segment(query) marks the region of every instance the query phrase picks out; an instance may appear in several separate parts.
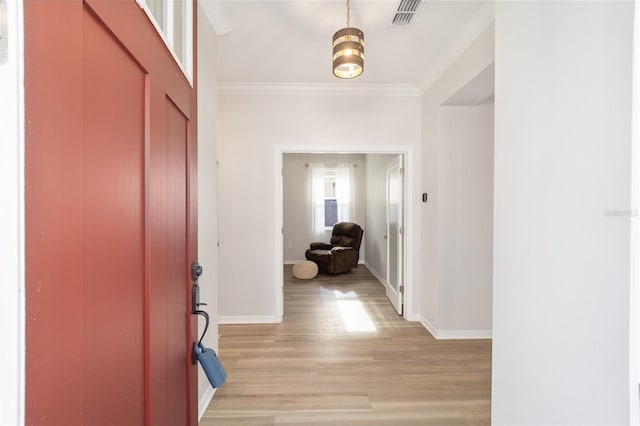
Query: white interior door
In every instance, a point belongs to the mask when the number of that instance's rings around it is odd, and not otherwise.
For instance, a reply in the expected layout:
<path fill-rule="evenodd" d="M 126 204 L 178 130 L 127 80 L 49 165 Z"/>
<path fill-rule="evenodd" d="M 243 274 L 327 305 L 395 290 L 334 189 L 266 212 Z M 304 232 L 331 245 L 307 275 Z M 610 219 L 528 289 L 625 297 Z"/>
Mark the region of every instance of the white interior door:
<path fill-rule="evenodd" d="M 398 155 L 388 166 L 386 182 L 387 191 L 387 276 L 386 295 L 400 316 L 403 310 L 403 237 L 404 233 L 403 226 L 403 171 L 402 156 Z"/>

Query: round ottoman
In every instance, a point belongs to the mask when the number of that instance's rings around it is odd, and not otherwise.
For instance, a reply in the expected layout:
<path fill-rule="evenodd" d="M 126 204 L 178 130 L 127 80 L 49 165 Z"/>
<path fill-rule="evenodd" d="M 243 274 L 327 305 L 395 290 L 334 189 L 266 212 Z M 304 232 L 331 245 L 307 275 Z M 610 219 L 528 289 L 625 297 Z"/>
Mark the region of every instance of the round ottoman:
<path fill-rule="evenodd" d="M 310 279 L 315 278 L 318 272 L 318 268 L 317 264 L 311 261 L 304 260 L 306 261 L 300 261 L 295 263 L 293 267 L 293 274 L 295 278 L 302 279 Z"/>

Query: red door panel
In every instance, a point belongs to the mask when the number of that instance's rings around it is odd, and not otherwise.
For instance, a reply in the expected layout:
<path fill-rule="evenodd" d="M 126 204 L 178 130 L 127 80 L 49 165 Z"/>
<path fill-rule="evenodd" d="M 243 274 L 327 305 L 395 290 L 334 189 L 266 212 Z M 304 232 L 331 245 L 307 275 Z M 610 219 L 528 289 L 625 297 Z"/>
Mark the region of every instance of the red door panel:
<path fill-rule="evenodd" d="M 166 133 L 169 147 L 168 170 L 167 175 L 171 178 L 166 190 L 166 197 L 169 201 L 169 254 L 168 293 L 171 301 L 169 315 L 168 328 L 167 351 L 170 355 L 169 362 L 169 376 L 166 384 L 171 401 L 184 401 L 179 410 L 173 411 L 168 417 L 167 426 L 174 425 L 186 418 L 188 407 L 188 395 L 183 391 L 187 389 L 187 367 L 190 361 L 190 351 L 185 351 L 185 332 L 188 328 L 187 320 L 189 317 L 186 304 L 176 301 L 184 301 L 189 293 L 185 293 L 184 280 L 188 279 L 187 236 L 187 176 L 186 171 L 189 121 L 169 98 L 165 98 L 166 112 Z M 179 229 L 183 232 L 174 232 Z"/>
<path fill-rule="evenodd" d="M 85 284 L 83 266 L 82 129 L 78 122 L 82 116 L 82 88 L 78 83 L 82 81 L 82 25 L 60 25 L 59 31 L 51 32 L 51 16 L 63 16 L 81 22 L 81 9 L 75 3 L 24 1 L 25 34 L 25 249 L 25 308 L 26 368 L 25 385 L 26 425 L 76 425 L 84 423 L 84 346 L 83 297 Z M 76 67 L 65 67 L 65 73 L 56 72 L 56 63 L 78 64 Z M 50 374 L 46 372 L 63 372 L 67 374 Z"/>
<path fill-rule="evenodd" d="M 85 282 L 84 296 L 85 360 L 85 383 L 100 390 L 86 393 L 85 420 L 86 424 L 142 425 L 144 420 L 144 338 L 143 334 L 144 310 L 144 122 L 145 74 L 139 66 L 93 15 L 85 11 L 83 21 L 83 88 L 84 206 L 84 260 Z"/>
<path fill-rule="evenodd" d="M 163 109 L 165 120 L 164 137 L 152 138 L 150 152 L 150 165 L 151 179 L 150 198 L 152 210 L 150 225 L 151 247 L 151 271 L 162 271 L 162 275 L 152 273 L 150 284 L 151 298 L 158 302 L 151 306 L 151 347 L 167 356 L 160 358 L 151 358 L 151 376 L 154 384 L 151 388 L 151 424 L 156 425 L 170 425 L 181 424 L 187 416 L 188 403 L 186 366 L 189 362 L 189 353 L 186 349 L 185 333 L 188 315 L 184 301 L 186 296 L 184 283 L 188 264 L 187 255 L 187 177 L 185 165 L 187 164 L 188 120 L 170 99 L 165 97 Z M 183 402 L 169 406 L 162 402 L 166 400 Z"/>
<path fill-rule="evenodd" d="M 195 94 L 142 10 L 131 0 L 25 0 L 26 215 L 26 425 L 195 425 L 197 421 L 197 371 L 189 359 L 196 328 L 190 312 L 189 263 L 196 258 L 197 237 L 195 119 Z M 51 32 L 51 22 L 62 23 Z"/>

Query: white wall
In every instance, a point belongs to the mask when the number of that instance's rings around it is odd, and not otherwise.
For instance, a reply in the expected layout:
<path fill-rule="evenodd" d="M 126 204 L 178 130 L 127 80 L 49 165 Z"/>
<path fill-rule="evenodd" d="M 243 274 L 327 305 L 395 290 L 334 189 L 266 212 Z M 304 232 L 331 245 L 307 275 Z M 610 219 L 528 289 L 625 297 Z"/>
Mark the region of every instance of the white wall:
<path fill-rule="evenodd" d="M 438 261 L 439 305 L 438 334 L 448 333 L 452 336 L 453 330 L 465 330 L 466 338 L 473 334 L 490 337 L 492 314 L 493 223 L 493 142 L 494 104 L 492 100 L 477 106 L 449 106 L 440 108 L 439 123 L 439 184 L 438 188 L 439 206 L 438 216 L 439 224 Z"/>
<path fill-rule="evenodd" d="M 250 322 L 279 321 L 277 299 L 281 297 L 276 269 L 283 267 L 277 264 L 276 239 L 282 237 L 276 230 L 276 184 L 280 166 L 275 159 L 279 147 L 287 146 L 290 152 L 296 149 L 303 151 L 318 147 L 318 151 L 366 152 L 397 146 L 410 147 L 419 158 L 420 100 L 417 96 L 384 96 L 349 94 L 320 94 L 315 95 L 301 94 L 219 94 L 220 128 L 219 141 L 220 175 L 219 203 L 220 209 L 220 320 Z M 414 170 L 414 187 L 419 181 L 418 164 L 411 164 Z M 420 259 L 419 245 L 415 244 L 412 250 L 416 259 Z M 412 215 L 416 213 L 417 203 L 409 202 Z M 419 234 L 419 223 L 414 226 Z M 419 282 L 413 270 L 411 275 Z"/>
<path fill-rule="evenodd" d="M 216 34 L 198 3 L 198 43 L 197 47 L 198 63 L 198 181 L 198 261 L 203 267 L 203 274 L 199 281 L 201 302 L 208 305 L 201 307 L 210 314 L 210 324 L 204 342 L 205 346 L 218 349 L 218 262 L 217 243 L 218 239 L 217 166 L 217 123 L 216 44 Z M 199 367 L 198 387 L 199 417 L 203 414 L 213 394 L 213 390 L 202 369 Z M 205 320 L 199 317 L 199 332 L 202 333 Z"/>
<path fill-rule="evenodd" d="M 5 41 L 8 48 L 8 58 L 4 63 L 0 46 L 0 125 L 2 140 L 0 144 L 0 197 L 2 204 L 0 211 L 0 269 L 1 273 L 0 298 L 0 381 L 0 425 L 20 425 L 24 423 L 24 356 L 25 352 L 24 337 L 24 158 L 23 55 L 22 2 L 4 1 L 5 10 L 0 0 L 0 21 L 8 25 L 8 38 L 0 41 L 0 45 Z"/>
<path fill-rule="evenodd" d="M 292 263 L 296 261 L 305 259 L 305 252 L 309 247 L 309 224 L 311 220 L 308 214 L 307 206 L 308 200 L 308 168 L 304 164 L 313 163 L 323 163 L 327 164 L 348 163 L 357 165 L 354 171 L 354 185 L 355 215 L 352 221 L 359 224 L 364 228 L 365 224 L 366 194 L 366 184 L 365 180 L 366 166 L 364 154 L 284 154 L 283 159 L 283 212 L 284 234 L 284 257 L 285 263 Z M 366 229 L 360 252 L 361 261 L 365 259 Z M 331 230 L 327 230 L 322 241 L 329 242 L 331 235 Z"/>
<path fill-rule="evenodd" d="M 387 277 L 387 240 L 384 238 L 387 233 L 386 222 L 386 174 L 389 164 L 398 156 L 391 154 L 366 154 L 366 161 L 367 165 L 366 172 L 366 232 L 367 236 L 365 249 L 367 254 L 366 261 L 366 266 L 379 277 L 386 281 Z"/>
<path fill-rule="evenodd" d="M 492 400 L 492 422 L 497 425 L 620 425 L 629 423 L 629 315 L 630 215 L 613 212 L 630 210 L 631 88 L 633 3 L 627 2 L 530 2 L 498 2 L 496 12 L 496 58 L 494 272 L 494 318 Z"/>
<path fill-rule="evenodd" d="M 491 127 L 489 106 L 455 110 L 448 106 L 442 106 L 448 99 L 494 63 L 494 25 L 490 24 L 422 96 L 422 179 L 421 192 L 428 192 L 428 203 L 421 203 L 422 241 L 421 276 L 422 282 L 420 306 L 421 322 L 437 338 L 467 338 L 490 337 L 491 307 L 486 255 L 492 250 L 486 234 L 491 231 L 486 216 L 491 189 L 486 175 L 491 169 L 490 133 Z M 484 221 L 469 217 L 458 209 L 469 208 L 470 200 L 480 200 Z M 473 269 L 457 271 L 461 266 L 461 259 L 473 259 Z M 459 136 L 455 134 L 456 115 L 465 114 Z M 475 150 L 484 163 L 475 165 L 466 148 Z M 474 183 L 472 172 L 482 174 L 483 180 Z M 479 304 L 469 294 L 481 295 Z M 477 138 L 468 138 L 477 132 Z"/>
<path fill-rule="evenodd" d="M 638 213 L 640 209 L 640 27 L 640 6 L 636 0 L 634 19 L 634 54 L 633 77 L 633 119 L 632 162 L 631 209 L 633 213 L 631 225 L 631 257 L 630 316 L 630 378 L 629 383 L 630 387 L 631 425 L 640 425 L 640 217 Z"/>

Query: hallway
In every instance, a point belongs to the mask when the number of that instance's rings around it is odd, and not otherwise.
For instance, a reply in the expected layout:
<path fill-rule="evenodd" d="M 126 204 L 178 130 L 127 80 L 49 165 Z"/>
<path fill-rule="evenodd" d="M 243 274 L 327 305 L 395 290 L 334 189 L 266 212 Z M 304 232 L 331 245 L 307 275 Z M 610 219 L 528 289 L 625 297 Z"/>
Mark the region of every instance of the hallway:
<path fill-rule="evenodd" d="M 321 275 L 312 280 L 302 281 L 293 278 L 290 265 L 284 265 L 285 316 L 282 324 L 220 325 L 220 357 L 228 374 L 228 380 L 217 392 L 199 425 L 395 425 L 482 425 L 490 423 L 491 372 L 491 342 L 487 340 L 435 340 L 420 324 L 405 321 L 397 315 L 386 298 L 384 288 L 363 265 L 349 273 L 337 276 Z"/>

